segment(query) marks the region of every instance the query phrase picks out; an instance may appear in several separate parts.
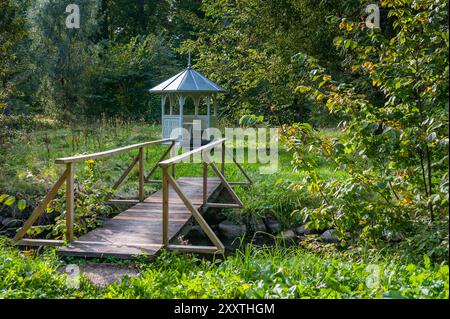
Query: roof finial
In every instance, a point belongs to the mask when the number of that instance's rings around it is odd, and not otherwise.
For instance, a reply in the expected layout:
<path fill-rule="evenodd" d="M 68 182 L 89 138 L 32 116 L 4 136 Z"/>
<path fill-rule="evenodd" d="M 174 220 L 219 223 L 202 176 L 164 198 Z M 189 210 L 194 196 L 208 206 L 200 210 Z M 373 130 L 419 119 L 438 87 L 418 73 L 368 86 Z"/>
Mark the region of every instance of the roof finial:
<path fill-rule="evenodd" d="M 189 48 L 188 61 L 188 68 L 192 67 L 191 66 L 191 48 Z"/>

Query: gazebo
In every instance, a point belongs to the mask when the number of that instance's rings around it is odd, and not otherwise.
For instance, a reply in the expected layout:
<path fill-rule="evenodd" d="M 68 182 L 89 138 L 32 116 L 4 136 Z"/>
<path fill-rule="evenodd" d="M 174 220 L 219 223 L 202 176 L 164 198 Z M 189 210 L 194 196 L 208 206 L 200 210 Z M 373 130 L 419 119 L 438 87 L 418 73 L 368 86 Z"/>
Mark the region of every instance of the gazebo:
<path fill-rule="evenodd" d="M 217 94 L 225 91 L 225 90 L 198 72 L 192 69 L 189 63 L 186 69 L 160 84 L 149 90 L 150 93 L 156 93 L 161 94 L 162 116 L 162 139 L 170 138 L 173 130 L 177 129 L 184 128 L 191 133 L 194 127 L 199 127 L 202 131 L 208 128 L 215 126 L 217 119 Z M 180 134 L 178 137 L 181 143 L 183 136 Z M 213 111 L 211 115 L 211 101 L 213 104 Z M 193 124 L 197 121 L 197 126 Z"/>

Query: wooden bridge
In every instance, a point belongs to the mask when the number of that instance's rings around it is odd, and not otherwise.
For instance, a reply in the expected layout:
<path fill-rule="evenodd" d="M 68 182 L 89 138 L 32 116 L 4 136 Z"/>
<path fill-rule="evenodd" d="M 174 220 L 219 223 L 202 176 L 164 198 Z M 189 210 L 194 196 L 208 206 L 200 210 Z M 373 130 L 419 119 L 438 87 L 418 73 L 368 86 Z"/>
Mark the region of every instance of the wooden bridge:
<path fill-rule="evenodd" d="M 177 142 L 173 139 L 164 139 L 124 147 L 99 153 L 56 159 L 54 163 L 66 165 L 66 169 L 47 195 L 18 231 L 14 239 L 17 245 L 28 246 L 43 246 L 48 245 L 59 246 L 58 254 L 88 257 L 108 257 L 129 258 L 140 255 L 153 256 L 162 248 L 188 252 L 209 253 L 224 253 L 224 246 L 202 216 L 202 212 L 210 207 L 227 208 L 242 208 L 243 204 L 234 191 L 231 185 L 251 185 L 252 181 L 232 153 L 226 148 L 225 139 L 217 140 L 188 152 L 166 159 Z M 138 200 L 120 200 L 110 199 L 111 203 L 133 204 L 133 206 L 109 220 L 99 227 L 76 239 L 74 237 L 74 183 L 75 163 L 108 157 L 139 149 L 138 154 L 113 186 L 114 191 L 122 184 L 134 167 L 138 164 L 139 176 L 139 189 Z M 66 183 L 66 240 L 51 240 L 24 238 L 32 226 L 46 210 L 47 205 L 52 201 L 64 183 Z M 172 241 L 193 217 L 211 241 L 212 246 L 174 245 Z M 195 156 L 200 159 L 203 168 L 201 177 L 184 177 L 176 178 L 176 165 Z M 146 176 L 145 171 L 144 149 L 152 145 L 167 143 L 171 144 Z M 228 182 L 225 176 L 225 153 L 229 154 L 245 178 L 246 182 Z M 227 189 L 234 203 L 216 203 L 211 201 L 221 189 Z M 145 199 L 144 190 L 144 183 L 162 183 L 162 188 Z M 211 152 L 220 153 L 221 165 L 220 170 L 212 157 Z M 162 180 L 150 180 L 157 169 L 162 169 Z M 214 178 L 208 176 L 208 166 L 218 175 Z"/>

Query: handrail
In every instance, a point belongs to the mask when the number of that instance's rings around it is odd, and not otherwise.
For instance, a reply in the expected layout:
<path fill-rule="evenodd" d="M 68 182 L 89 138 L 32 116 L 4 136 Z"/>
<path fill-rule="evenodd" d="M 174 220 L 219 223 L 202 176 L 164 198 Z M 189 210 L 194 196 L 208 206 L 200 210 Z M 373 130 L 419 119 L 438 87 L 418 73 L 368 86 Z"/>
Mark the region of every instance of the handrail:
<path fill-rule="evenodd" d="M 127 146 L 106 151 L 90 154 L 76 156 L 63 158 L 59 158 L 55 159 L 55 164 L 64 164 L 81 162 L 87 160 L 102 158 L 122 153 L 135 149 L 142 148 L 150 145 L 176 141 L 176 139 L 172 138 L 163 139 L 159 140 L 146 142 Z"/>
<path fill-rule="evenodd" d="M 172 149 L 177 139 L 170 138 L 131 145 L 102 152 L 84 155 L 55 159 L 55 164 L 66 164 L 66 169 L 63 174 L 52 188 L 38 207 L 37 207 L 19 230 L 14 238 L 16 243 L 23 243 L 28 245 L 34 241 L 39 245 L 44 243 L 41 241 L 32 239 L 22 240 L 27 232 L 41 215 L 45 212 L 47 206 L 56 195 L 61 186 L 66 182 L 66 240 L 71 243 L 74 239 L 74 226 L 75 200 L 74 195 L 75 163 L 81 162 L 86 160 L 102 158 L 130 151 L 135 149 L 139 149 L 139 154 L 133 160 L 125 171 L 115 183 L 113 187 L 114 190 L 118 188 L 126 178 L 134 167 L 138 164 L 139 178 L 138 176 L 139 186 L 138 202 L 143 202 L 145 196 L 144 191 L 145 169 L 144 148 L 150 145 L 159 144 L 166 142 L 172 142 L 168 150 Z M 49 240 L 44 244 L 50 244 L 59 245 L 61 241 Z M 168 154 L 167 149 L 160 161 Z"/>
<path fill-rule="evenodd" d="M 225 138 L 210 143 L 188 152 L 163 161 L 175 144 L 177 139 L 165 139 L 137 144 L 99 153 L 56 159 L 56 163 L 66 165 L 66 170 L 15 236 L 15 244 L 32 245 L 62 245 L 65 241 L 57 240 L 22 239 L 33 223 L 45 212 L 46 207 L 55 196 L 62 185 L 66 182 L 66 239 L 70 244 L 74 239 L 74 226 L 75 200 L 74 195 L 75 163 L 89 159 L 106 157 L 139 148 L 139 153 L 114 185 L 113 189 L 118 188 L 134 167 L 138 164 L 139 178 L 139 200 L 132 203 L 144 202 L 144 183 L 145 179 L 144 172 L 144 148 L 149 145 L 172 141 L 171 146 L 166 150 L 150 173 L 148 177 L 155 171 L 158 166 L 162 169 L 162 241 L 165 248 L 195 252 L 224 253 L 224 246 L 203 218 L 198 209 L 194 206 L 189 198 L 185 195 L 175 179 L 175 166 L 184 159 L 201 152 L 207 151 L 220 144 L 222 149 L 221 164 L 220 171 L 208 152 L 202 156 L 203 170 L 203 208 L 213 207 L 222 208 L 240 208 L 244 205 L 231 186 L 232 182 L 228 182 L 225 176 L 225 151 L 232 156 L 234 162 L 246 178 L 248 182 L 238 182 L 239 185 L 253 185 L 252 181 L 230 151 L 225 148 Z M 214 245 L 213 247 L 169 245 L 169 185 L 175 191 L 192 214 Z M 208 201 L 208 166 L 210 166 L 219 179 L 223 187 L 230 193 L 234 203 L 216 203 Z M 171 165 L 172 175 L 168 172 Z"/>
<path fill-rule="evenodd" d="M 219 144 L 222 144 L 227 140 L 224 138 L 212 142 L 188 152 L 182 154 L 171 158 L 167 160 L 163 161 L 159 163 L 159 166 L 164 167 L 166 167 L 180 162 L 184 159 L 188 158 L 193 155 L 210 149 Z"/>
<path fill-rule="evenodd" d="M 240 199 L 227 180 L 224 171 L 225 165 L 226 139 L 224 138 L 207 144 L 191 151 L 160 162 L 158 164 L 162 169 L 162 241 L 164 246 L 169 249 L 203 253 L 223 253 L 225 248 L 220 240 L 205 220 L 198 209 L 194 206 L 191 200 L 184 193 L 177 181 L 169 172 L 169 167 L 175 168 L 176 164 L 189 157 L 198 153 L 207 151 L 220 144 L 222 152 L 221 161 L 221 169 L 219 169 L 209 153 L 202 153 L 203 173 L 203 199 L 202 208 L 212 207 L 221 208 L 242 208 L 244 204 Z M 169 241 L 169 196 L 170 192 L 169 187 L 175 191 L 186 207 L 191 213 L 203 231 L 213 244 L 213 246 L 197 246 L 171 245 Z M 229 193 L 234 203 L 217 203 L 208 201 L 208 166 L 210 166 L 219 179 L 222 185 Z M 232 157 L 234 162 L 247 179 L 247 183 L 239 183 L 243 185 L 250 185 L 253 183 L 248 175 L 234 157 L 232 153 L 228 152 Z"/>

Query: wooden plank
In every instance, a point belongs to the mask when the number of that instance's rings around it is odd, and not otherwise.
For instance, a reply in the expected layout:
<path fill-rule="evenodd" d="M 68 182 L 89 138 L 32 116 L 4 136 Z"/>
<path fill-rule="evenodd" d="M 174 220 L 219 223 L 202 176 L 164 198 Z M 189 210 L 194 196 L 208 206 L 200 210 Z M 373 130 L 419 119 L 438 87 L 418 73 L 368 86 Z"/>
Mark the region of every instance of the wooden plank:
<path fill-rule="evenodd" d="M 146 180 L 145 183 L 152 183 L 159 184 L 163 182 L 162 180 Z"/>
<path fill-rule="evenodd" d="M 203 203 L 205 204 L 207 201 L 208 193 L 207 195 L 208 179 L 208 165 L 205 161 L 203 164 Z"/>
<path fill-rule="evenodd" d="M 224 177 L 225 175 L 225 161 L 226 149 L 225 142 L 222 143 L 221 165 L 221 172 Z"/>
<path fill-rule="evenodd" d="M 65 244 L 65 241 L 61 240 L 54 240 L 34 239 L 20 239 L 16 244 L 16 245 L 29 246 L 61 246 Z"/>
<path fill-rule="evenodd" d="M 242 202 L 229 184 L 219 170 L 213 161 L 211 161 L 210 164 L 213 169 L 222 182 L 224 186 L 229 192 L 230 194 L 238 205 L 241 207 L 243 207 L 243 203 Z"/>
<path fill-rule="evenodd" d="M 202 246 L 182 245 L 168 245 L 166 248 L 170 250 L 175 250 L 183 252 L 206 253 L 209 254 L 221 253 L 216 246 Z"/>
<path fill-rule="evenodd" d="M 132 258 L 138 255 L 155 256 L 163 246 L 162 239 L 162 189 L 143 201 L 107 221 L 101 226 L 82 236 L 68 245 L 58 248 L 58 254 L 86 257 L 101 257 Z M 192 218 L 191 212 L 177 195 L 176 191 L 169 184 L 168 188 L 169 192 L 168 205 L 169 203 L 168 233 L 169 239 L 174 238 Z M 193 206 L 197 209 L 203 205 L 202 178 L 189 177 L 179 179 L 178 183 L 183 192 L 193 199 Z M 222 187 L 219 178 L 210 178 L 208 185 L 208 199 Z"/>
<path fill-rule="evenodd" d="M 110 257 L 127 259 L 139 256 L 146 256 L 150 258 L 154 256 L 163 245 L 134 245 L 136 244 L 118 246 L 116 245 L 100 244 L 96 242 L 82 242 L 76 241 L 65 247 L 60 247 L 57 252 L 62 255 L 66 255 L 84 257 L 92 257 L 103 258 Z"/>
<path fill-rule="evenodd" d="M 232 182 L 228 181 L 229 184 L 231 185 L 246 186 L 250 186 L 253 184 L 249 182 Z"/>
<path fill-rule="evenodd" d="M 169 241 L 169 237 L 168 232 L 169 224 L 169 187 L 168 172 L 168 168 L 166 167 L 162 167 L 163 182 L 162 189 L 163 196 L 162 203 L 162 240 L 164 245 L 167 245 Z"/>
<path fill-rule="evenodd" d="M 171 144 L 162 155 L 157 162 L 152 168 L 147 176 L 146 175 L 145 181 L 147 182 L 159 166 L 159 164 L 169 153 L 175 144 L 175 140 L 174 142 L 173 140 Z"/>
<path fill-rule="evenodd" d="M 136 204 L 140 202 L 139 200 L 127 200 L 115 199 L 111 199 L 107 201 L 109 202 L 107 203 L 116 204 Z"/>
<path fill-rule="evenodd" d="M 237 166 L 238 168 L 242 173 L 250 184 L 251 185 L 253 185 L 253 182 L 249 176 L 245 171 L 242 166 L 238 163 L 234 155 L 227 148 L 226 150 L 232 157 L 233 161 Z"/>
<path fill-rule="evenodd" d="M 35 208 L 33 212 L 30 216 L 25 222 L 23 226 L 19 229 L 13 240 L 17 242 L 19 240 L 25 235 L 28 230 L 45 211 L 45 209 L 49 203 L 56 195 L 59 189 L 65 181 L 69 173 L 70 172 L 66 169 L 59 179 L 53 186 L 50 191 L 45 197 L 41 203 Z"/>
<path fill-rule="evenodd" d="M 224 246 L 196 208 L 194 206 L 190 200 L 185 195 L 175 180 L 168 174 L 166 174 L 168 180 L 170 184 L 174 189 L 182 200 L 186 206 L 191 212 L 198 223 L 202 229 L 215 246 L 217 247 L 220 252 L 224 252 L 225 247 Z"/>
<path fill-rule="evenodd" d="M 113 186 L 112 189 L 115 190 L 122 184 L 125 179 L 129 174 L 139 160 L 139 156 L 136 156 L 133 161 L 116 182 Z"/>
<path fill-rule="evenodd" d="M 142 202 L 144 201 L 144 157 L 144 150 L 141 146 L 141 148 L 139 148 L 139 201 Z"/>
<path fill-rule="evenodd" d="M 225 139 L 219 139 L 203 146 L 195 149 L 189 152 L 184 153 L 180 155 L 173 157 L 170 159 L 160 162 L 159 164 L 161 167 L 166 166 L 172 165 L 172 164 L 181 162 L 181 161 L 194 155 L 195 154 L 209 150 L 227 140 Z"/>
<path fill-rule="evenodd" d="M 132 145 L 124 147 L 114 149 L 102 152 L 84 155 L 56 159 L 55 164 L 62 164 L 82 162 L 88 160 L 98 159 L 101 158 L 108 157 L 133 150 L 135 149 L 142 148 L 147 146 L 156 144 L 160 144 L 175 140 L 170 138 L 168 139 L 164 139 L 146 142 Z"/>
<path fill-rule="evenodd" d="M 67 166 L 68 174 L 66 180 L 66 234 L 66 238 L 68 242 L 73 241 L 74 211 L 74 163 L 68 163 Z"/>
<path fill-rule="evenodd" d="M 208 202 L 204 204 L 203 207 L 210 208 L 241 208 L 243 207 L 238 204 L 234 204 L 222 203 L 212 203 Z"/>

